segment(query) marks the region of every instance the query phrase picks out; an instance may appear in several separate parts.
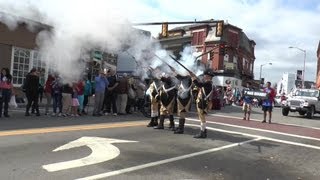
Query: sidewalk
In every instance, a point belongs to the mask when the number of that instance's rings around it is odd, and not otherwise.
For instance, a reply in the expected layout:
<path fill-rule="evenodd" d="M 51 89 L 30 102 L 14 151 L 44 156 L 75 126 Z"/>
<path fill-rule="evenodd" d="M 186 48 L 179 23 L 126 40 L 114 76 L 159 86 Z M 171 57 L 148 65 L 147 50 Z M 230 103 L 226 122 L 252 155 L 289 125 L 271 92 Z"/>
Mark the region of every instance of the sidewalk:
<path fill-rule="evenodd" d="M 230 127 L 245 127 L 242 129 L 255 130 L 261 130 L 267 132 L 273 131 L 274 132 L 286 134 L 294 134 L 294 135 L 310 137 L 319 139 L 320 141 L 320 129 L 314 129 L 306 127 L 302 127 L 293 125 L 289 125 L 276 123 L 267 124 L 269 123 L 263 123 L 256 121 L 250 121 L 238 119 L 230 118 L 215 116 L 209 116 L 207 119 L 208 122 L 214 122 L 221 125 L 227 124 L 232 126 Z"/>

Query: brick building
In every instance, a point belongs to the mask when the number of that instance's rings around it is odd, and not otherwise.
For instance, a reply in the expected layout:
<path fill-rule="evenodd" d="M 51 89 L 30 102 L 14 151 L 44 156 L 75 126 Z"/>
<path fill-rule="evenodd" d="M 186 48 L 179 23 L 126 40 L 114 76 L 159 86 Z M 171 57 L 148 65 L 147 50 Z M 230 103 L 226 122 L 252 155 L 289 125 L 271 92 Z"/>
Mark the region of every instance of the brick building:
<path fill-rule="evenodd" d="M 9 27 L 14 22 L 11 22 L 9 26 L 7 24 L 0 22 L 0 68 L 8 67 L 13 77 L 13 83 L 15 87 L 20 87 L 24 80 L 26 75 L 31 69 L 33 67 L 44 69 L 48 71 L 49 66 L 41 62 L 41 55 L 38 50 L 36 43 L 36 38 L 39 32 L 46 30 L 46 31 L 51 30 L 50 26 L 37 22 L 30 20 L 22 18 L 18 18 L 7 14 L 0 13 L 2 20 L 6 18 L 16 19 L 16 28 Z M 45 75 L 44 73 L 41 78 L 44 79 Z"/>
<path fill-rule="evenodd" d="M 203 54 L 198 60 L 206 67 L 211 68 L 218 74 L 213 80 L 216 85 L 226 86 L 225 81 L 229 79 L 234 87 L 244 85 L 248 81 L 249 81 L 255 84 L 253 71 L 254 67 L 255 56 L 254 54 L 255 42 L 249 39 L 245 33 L 240 28 L 224 22 L 222 37 L 216 37 L 216 23 L 204 23 L 202 24 L 194 24 L 186 26 L 177 27 L 169 30 L 166 37 L 160 37 L 159 40 L 162 45 L 165 49 L 173 51 L 175 55 L 179 56 L 179 52 L 181 52 L 184 46 L 189 45 L 196 48 L 197 52 L 197 55 Z M 227 46 L 227 53 L 224 55 L 220 54 L 222 44 Z M 211 52 L 206 54 L 206 52 Z"/>

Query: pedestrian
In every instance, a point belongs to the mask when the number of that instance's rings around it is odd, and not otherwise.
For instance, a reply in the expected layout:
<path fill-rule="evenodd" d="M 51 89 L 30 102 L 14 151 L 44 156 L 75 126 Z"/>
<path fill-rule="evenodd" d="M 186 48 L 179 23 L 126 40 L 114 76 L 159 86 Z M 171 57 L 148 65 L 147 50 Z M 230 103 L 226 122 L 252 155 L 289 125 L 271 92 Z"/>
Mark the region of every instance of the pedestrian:
<path fill-rule="evenodd" d="M 147 126 L 148 127 L 153 127 L 158 126 L 159 108 L 159 101 L 160 99 L 159 90 L 161 86 L 161 83 L 159 78 L 153 77 L 153 81 L 154 82 L 150 83 L 149 88 L 147 91 L 149 92 L 151 111 L 151 119 Z"/>
<path fill-rule="evenodd" d="M 125 72 L 123 75 L 124 76 L 119 79 L 119 83 L 116 89 L 117 95 L 117 104 L 118 114 L 121 115 L 125 115 L 126 113 L 126 109 L 128 98 L 129 87 L 128 76 Z"/>
<path fill-rule="evenodd" d="M 28 101 L 26 108 L 25 116 L 30 116 L 29 109 L 30 111 L 31 106 L 34 106 L 34 108 L 36 112 L 36 116 L 40 116 L 38 101 L 39 101 L 39 78 L 38 73 L 36 68 L 32 68 L 28 75 L 26 77 L 25 86 L 27 99 Z"/>
<path fill-rule="evenodd" d="M 137 101 L 135 105 L 135 109 L 137 109 L 141 112 L 142 112 L 144 103 L 145 96 L 146 86 L 141 80 L 136 80 L 136 83 L 135 88 L 136 86 Z"/>
<path fill-rule="evenodd" d="M 207 136 L 206 122 L 205 115 L 207 114 L 209 106 L 209 100 L 211 100 L 210 96 L 211 96 L 213 88 L 212 79 L 214 75 L 213 71 L 210 69 L 206 69 L 204 72 L 203 78 L 203 82 L 200 82 L 194 74 L 192 76 L 193 82 L 198 88 L 198 93 L 196 101 L 196 104 L 198 116 L 201 122 L 200 127 L 200 133 L 195 135 L 194 138 L 206 138 Z"/>
<path fill-rule="evenodd" d="M 95 77 L 95 102 L 94 107 L 93 116 L 100 116 L 102 115 L 101 111 L 104 99 L 105 88 L 107 87 L 109 83 L 106 77 L 104 70 L 100 70 L 99 75 Z"/>
<path fill-rule="evenodd" d="M 78 109 L 80 105 L 78 98 L 79 99 L 78 91 L 79 93 L 79 82 L 77 83 L 73 83 L 72 88 L 72 112 L 71 116 L 77 116 L 75 117 L 79 116 L 78 113 Z"/>
<path fill-rule="evenodd" d="M 81 113 L 83 114 L 87 114 L 88 112 L 85 111 L 85 109 L 89 101 L 89 98 L 92 94 L 92 87 L 91 82 L 88 78 L 87 76 L 85 79 L 84 95 L 83 109 Z"/>
<path fill-rule="evenodd" d="M 246 83 L 246 88 L 243 89 L 242 92 L 243 107 L 244 115 L 243 120 L 248 120 L 248 121 L 250 120 L 251 110 L 252 110 L 253 98 L 247 95 L 246 96 L 246 92 L 251 91 L 253 90 L 251 86 L 251 83 L 249 82 Z"/>
<path fill-rule="evenodd" d="M 62 97 L 63 86 L 61 78 L 57 75 L 56 74 L 55 79 L 52 83 L 52 89 L 53 107 L 53 111 L 52 116 L 57 116 L 55 115 L 62 116 L 62 112 L 63 108 L 62 100 L 63 96 Z M 57 112 L 57 107 L 59 110 L 58 114 Z"/>
<path fill-rule="evenodd" d="M 167 74 L 163 73 L 161 79 L 160 79 L 163 84 L 161 88 L 160 89 L 160 118 L 158 126 L 155 126 L 154 129 L 164 129 L 164 123 L 165 117 L 169 117 L 170 124 L 169 125 L 169 130 L 174 130 L 175 126 L 174 121 L 174 117 L 173 115 L 177 89 L 171 77 Z"/>
<path fill-rule="evenodd" d="M 108 88 L 106 96 L 106 102 L 105 107 L 106 105 L 106 110 L 105 115 L 107 115 L 111 113 L 111 109 L 112 107 L 112 112 L 114 116 L 117 116 L 118 111 L 116 101 L 117 103 L 117 96 L 116 89 L 119 84 L 119 82 L 118 78 L 114 69 L 110 69 L 109 71 L 109 75 L 107 78 L 109 82 Z"/>
<path fill-rule="evenodd" d="M 52 107 L 52 85 L 55 79 L 54 78 L 51 74 L 49 74 L 47 80 L 45 84 L 44 91 L 46 99 L 45 114 L 46 115 L 50 114 L 49 113 L 49 107 Z"/>
<path fill-rule="evenodd" d="M 262 109 L 264 113 L 263 119 L 262 123 L 266 123 L 267 111 L 269 115 L 269 119 L 268 121 L 270 125 L 271 123 L 272 114 L 273 104 L 275 95 L 275 91 L 272 87 L 271 89 L 271 83 L 269 82 L 267 82 L 266 86 L 263 91 L 264 92 L 266 93 L 266 98 L 263 99 L 262 104 Z"/>
<path fill-rule="evenodd" d="M 72 85 L 71 85 L 68 83 L 64 84 L 63 83 L 62 90 L 62 108 L 63 116 L 66 117 L 72 114 L 73 113 L 72 110 L 72 94 L 73 92 Z"/>
<path fill-rule="evenodd" d="M 75 84 L 76 86 L 76 87 L 78 98 L 77 96 L 79 104 L 78 114 L 82 115 L 80 114 L 83 112 L 84 108 L 84 94 L 85 82 L 81 79 Z"/>
<path fill-rule="evenodd" d="M 137 96 L 136 92 L 135 79 L 133 77 L 129 77 L 128 80 L 129 87 L 128 92 L 128 98 L 126 108 L 126 112 L 127 114 L 131 114 L 135 111 L 134 107 L 136 102 L 136 98 Z"/>
<path fill-rule="evenodd" d="M 2 111 L 5 118 L 6 117 L 10 117 L 8 113 L 9 103 L 12 93 L 13 86 L 12 83 L 12 77 L 8 68 L 2 68 L 0 78 L 0 118 L 2 115 Z M 4 107 L 3 105 L 4 103 Z"/>
<path fill-rule="evenodd" d="M 192 81 L 191 76 L 184 76 L 177 74 L 176 77 L 180 82 L 179 89 L 178 87 L 177 106 L 177 111 L 179 118 L 179 126 L 175 129 L 174 134 L 183 134 L 184 132 L 184 128 L 186 115 L 189 111 L 191 106 L 192 94 L 191 96 Z"/>

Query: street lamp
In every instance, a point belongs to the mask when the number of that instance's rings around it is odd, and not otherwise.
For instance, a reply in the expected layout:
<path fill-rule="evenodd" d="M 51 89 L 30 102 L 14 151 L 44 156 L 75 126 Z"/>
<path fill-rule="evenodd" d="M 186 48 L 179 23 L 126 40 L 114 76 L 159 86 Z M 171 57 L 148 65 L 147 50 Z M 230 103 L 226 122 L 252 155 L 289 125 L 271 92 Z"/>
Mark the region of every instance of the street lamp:
<path fill-rule="evenodd" d="M 304 64 L 302 76 L 302 88 L 304 88 L 305 87 L 304 82 L 305 73 L 305 69 L 306 55 L 306 50 L 302 49 L 298 47 L 294 47 L 290 46 L 289 48 L 291 48 L 298 49 L 298 50 L 303 52 L 304 54 Z"/>
<path fill-rule="evenodd" d="M 263 66 L 266 65 L 272 65 L 272 63 L 270 62 L 265 64 L 260 65 L 260 78 L 259 78 L 261 82 L 262 69 Z"/>

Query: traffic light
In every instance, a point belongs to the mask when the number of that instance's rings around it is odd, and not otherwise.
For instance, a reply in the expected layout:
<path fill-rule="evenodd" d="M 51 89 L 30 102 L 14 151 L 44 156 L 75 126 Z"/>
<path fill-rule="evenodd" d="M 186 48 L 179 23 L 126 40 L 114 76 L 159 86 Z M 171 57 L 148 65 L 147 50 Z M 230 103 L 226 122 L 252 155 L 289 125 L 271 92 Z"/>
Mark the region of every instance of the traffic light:
<path fill-rule="evenodd" d="M 168 23 L 163 23 L 162 25 L 162 29 L 161 36 L 163 37 L 167 37 L 168 35 Z"/>
<path fill-rule="evenodd" d="M 262 85 L 264 85 L 264 80 L 265 82 L 264 78 L 261 78 L 260 83 Z"/>
<path fill-rule="evenodd" d="M 218 22 L 217 21 L 216 28 L 216 35 L 215 33 L 216 37 L 222 37 L 223 35 L 223 30 L 224 22 L 222 21 Z"/>
<path fill-rule="evenodd" d="M 219 54 L 225 56 L 227 53 L 227 48 L 225 44 L 220 44 L 219 48 L 220 46 L 219 50 L 220 49 L 219 53 L 220 52 Z"/>

